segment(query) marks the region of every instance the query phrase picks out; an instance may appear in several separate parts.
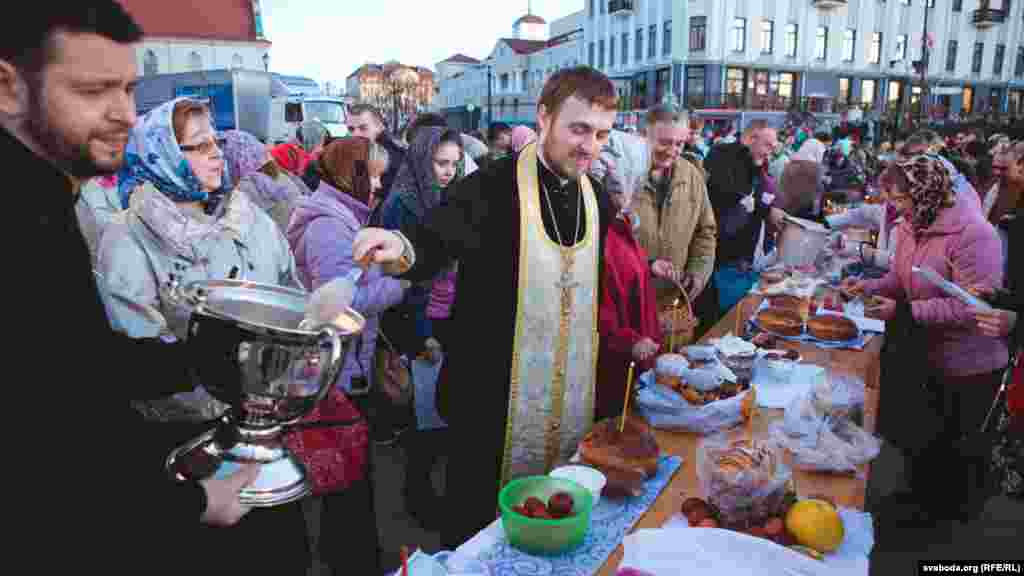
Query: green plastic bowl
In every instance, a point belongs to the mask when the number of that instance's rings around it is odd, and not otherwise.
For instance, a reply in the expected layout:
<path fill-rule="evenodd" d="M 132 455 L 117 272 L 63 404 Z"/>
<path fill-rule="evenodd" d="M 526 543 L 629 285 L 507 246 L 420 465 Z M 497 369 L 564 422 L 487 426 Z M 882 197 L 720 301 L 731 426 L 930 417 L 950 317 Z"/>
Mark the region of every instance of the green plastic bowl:
<path fill-rule="evenodd" d="M 580 545 L 589 529 L 594 496 L 585 487 L 571 480 L 546 476 L 528 476 L 511 481 L 499 493 L 499 504 L 504 531 L 509 542 L 512 546 L 525 552 L 538 555 L 555 555 L 569 551 Z M 534 519 L 516 513 L 511 509 L 531 497 L 536 497 L 546 503 L 551 496 L 558 492 L 566 492 L 572 497 L 575 516 L 559 519 Z"/>

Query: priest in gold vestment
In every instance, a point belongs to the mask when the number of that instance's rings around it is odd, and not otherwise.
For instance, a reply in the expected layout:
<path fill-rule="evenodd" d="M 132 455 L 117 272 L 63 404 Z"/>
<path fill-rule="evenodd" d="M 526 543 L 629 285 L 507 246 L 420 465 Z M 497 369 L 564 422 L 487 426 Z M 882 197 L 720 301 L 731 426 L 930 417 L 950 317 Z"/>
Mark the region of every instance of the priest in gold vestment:
<path fill-rule="evenodd" d="M 353 246 L 356 259 L 372 251 L 375 262 L 392 264 L 403 259 L 412 266 L 403 276 L 414 281 L 429 279 L 454 259 L 459 263 L 453 322 L 457 338 L 447 346 L 447 376 L 442 384 L 451 439 L 441 545 L 452 550 L 497 518 L 497 492 L 512 478 L 545 473 L 568 460 L 593 422 L 595 370 L 599 345 L 597 329 L 603 244 L 611 213 L 600 185 L 585 175 L 606 142 L 616 116 L 617 94 L 609 78 L 592 68 L 580 67 L 556 72 L 544 86 L 537 106 L 538 139 L 516 155 L 501 160 L 459 182 L 448 201 L 427 214 L 422 224 L 396 233 L 375 229 L 363 230 Z"/>

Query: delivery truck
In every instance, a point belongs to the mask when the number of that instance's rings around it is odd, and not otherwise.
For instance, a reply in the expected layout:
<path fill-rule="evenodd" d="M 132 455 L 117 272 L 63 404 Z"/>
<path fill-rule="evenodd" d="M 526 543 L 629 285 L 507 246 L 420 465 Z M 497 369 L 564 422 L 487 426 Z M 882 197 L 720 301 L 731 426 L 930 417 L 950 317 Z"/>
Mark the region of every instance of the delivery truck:
<path fill-rule="evenodd" d="M 348 135 L 347 122 L 347 104 L 340 98 L 320 96 L 304 96 L 298 97 L 292 96 L 285 106 L 285 122 L 290 133 L 295 134 L 300 124 L 306 120 L 317 120 L 323 124 L 332 138 L 340 138 Z"/>

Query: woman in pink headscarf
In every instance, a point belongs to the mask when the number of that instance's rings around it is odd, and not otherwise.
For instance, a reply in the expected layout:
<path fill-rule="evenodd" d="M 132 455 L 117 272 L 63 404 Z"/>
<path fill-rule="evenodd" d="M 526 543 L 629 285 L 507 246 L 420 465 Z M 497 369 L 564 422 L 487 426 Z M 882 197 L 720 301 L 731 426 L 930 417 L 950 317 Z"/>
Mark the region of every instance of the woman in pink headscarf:
<path fill-rule="evenodd" d="M 523 147 L 536 139 L 537 135 L 535 131 L 524 125 L 519 125 L 514 127 L 511 134 L 511 144 L 513 152 L 519 152 Z"/>

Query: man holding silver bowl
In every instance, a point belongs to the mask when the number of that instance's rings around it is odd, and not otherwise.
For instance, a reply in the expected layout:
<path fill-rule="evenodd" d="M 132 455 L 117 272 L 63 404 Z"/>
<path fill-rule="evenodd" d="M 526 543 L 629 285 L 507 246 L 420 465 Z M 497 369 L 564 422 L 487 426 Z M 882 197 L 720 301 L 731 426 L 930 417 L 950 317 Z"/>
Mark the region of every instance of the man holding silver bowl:
<path fill-rule="evenodd" d="M 75 206 L 81 181 L 120 169 L 130 131 L 136 120 L 133 90 L 137 74 L 134 43 L 140 40 L 143 32 L 114 0 L 84 0 L 59 6 L 46 2 L 25 4 L 18 17 L 6 19 L 0 39 L 0 146 L 9 181 L 20 184 L 7 239 L 21 279 L 14 291 L 9 326 L 17 331 L 8 357 L 34 373 L 32 383 L 10 387 L 9 405 L 21 408 L 15 417 L 42 424 L 23 427 L 17 442 L 29 455 L 17 465 L 23 482 L 18 495 L 31 513 L 16 521 L 21 538 L 43 538 L 57 545 L 63 558 L 74 558 L 79 567 L 105 567 L 139 558 L 162 563 L 168 556 L 169 538 L 199 521 L 212 526 L 234 526 L 249 510 L 239 502 L 239 492 L 256 477 L 256 468 L 242 467 L 231 477 L 173 484 L 162 468 L 149 466 L 157 460 L 143 426 L 128 402 L 163 397 L 193 386 L 196 368 L 219 365 L 226 350 L 211 345 L 199 350 L 184 343 L 167 344 L 157 339 L 134 339 L 112 331 L 93 274 L 91 258 L 76 219 Z"/>

